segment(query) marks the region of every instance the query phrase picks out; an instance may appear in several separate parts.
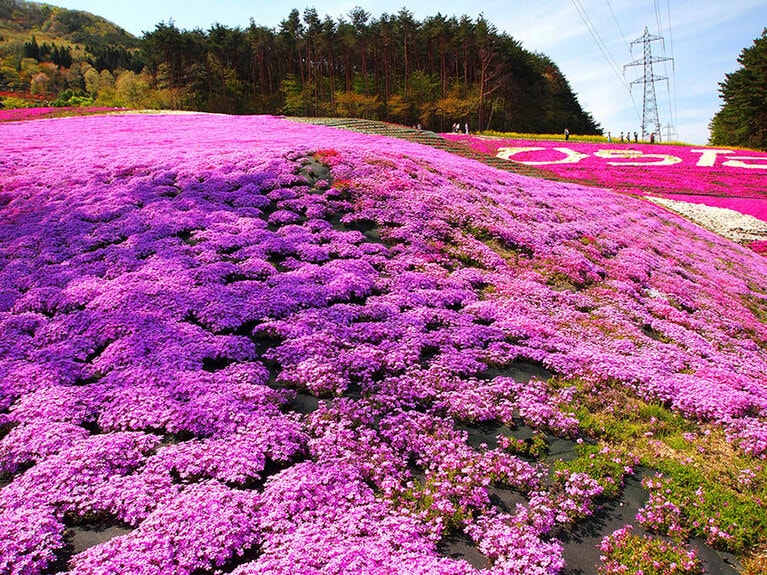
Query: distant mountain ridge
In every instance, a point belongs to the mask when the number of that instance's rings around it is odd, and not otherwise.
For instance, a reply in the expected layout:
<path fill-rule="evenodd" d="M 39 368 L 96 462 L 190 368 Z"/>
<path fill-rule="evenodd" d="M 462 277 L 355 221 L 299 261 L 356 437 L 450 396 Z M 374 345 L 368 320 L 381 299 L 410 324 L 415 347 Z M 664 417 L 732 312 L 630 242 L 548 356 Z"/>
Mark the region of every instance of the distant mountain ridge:
<path fill-rule="evenodd" d="M 0 0 L 0 35 L 5 43 L 16 38 L 34 35 L 44 38 L 72 44 L 83 44 L 93 46 L 119 45 L 128 48 L 137 48 L 140 44 L 140 40 L 122 28 L 102 17 L 83 11 L 67 9 L 55 6 L 22 0 Z"/>

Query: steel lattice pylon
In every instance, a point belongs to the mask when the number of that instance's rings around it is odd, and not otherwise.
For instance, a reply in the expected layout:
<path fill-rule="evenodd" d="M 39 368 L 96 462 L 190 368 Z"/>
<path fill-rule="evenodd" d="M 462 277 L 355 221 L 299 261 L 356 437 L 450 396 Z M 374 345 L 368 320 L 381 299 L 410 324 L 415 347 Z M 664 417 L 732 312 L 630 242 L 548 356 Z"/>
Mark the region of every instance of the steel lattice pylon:
<path fill-rule="evenodd" d="M 652 57 L 651 43 L 658 40 L 663 41 L 663 37 L 650 35 L 646 26 L 643 35 L 631 43 L 631 47 L 640 42 L 643 46 L 643 55 L 641 59 L 635 60 L 624 66 L 624 73 L 626 68 L 630 66 L 643 66 L 643 76 L 632 82 L 631 85 L 638 84 L 643 84 L 643 106 L 641 130 L 643 139 L 648 139 L 649 133 L 654 133 L 660 140 L 661 130 L 654 85 L 655 81 L 668 80 L 667 76 L 655 76 L 652 67 L 654 63 L 672 60 L 668 57 Z M 647 129 L 652 128 L 652 132 Z"/>

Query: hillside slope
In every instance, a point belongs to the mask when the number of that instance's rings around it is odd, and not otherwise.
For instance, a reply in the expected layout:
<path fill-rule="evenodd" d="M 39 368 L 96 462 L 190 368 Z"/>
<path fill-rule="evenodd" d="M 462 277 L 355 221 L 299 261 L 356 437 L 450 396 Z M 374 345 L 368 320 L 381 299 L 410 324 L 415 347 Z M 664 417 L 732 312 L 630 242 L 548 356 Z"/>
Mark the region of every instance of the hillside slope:
<path fill-rule="evenodd" d="M 1 570 L 12 573 L 97 572 L 204 574 L 313 574 L 346 570 L 368 575 L 553 575 L 578 566 L 578 525 L 602 534 L 605 502 L 616 501 L 628 479 L 645 473 L 643 515 L 621 519 L 664 550 L 662 555 L 643 554 L 645 539 L 620 531 L 615 546 L 632 544 L 637 561 L 681 561 L 692 547 L 717 566 L 709 572 L 733 574 L 720 550 L 754 562 L 767 546 L 767 472 L 759 460 L 767 450 L 767 260 L 640 199 L 598 189 L 516 175 L 419 144 L 260 116 L 126 114 L 0 124 L 5 151 L 0 160 L 0 463 Z M 83 549 L 74 535 L 106 523 L 122 535 Z"/>
<path fill-rule="evenodd" d="M 64 44 L 75 44 L 95 46 L 120 45 L 129 48 L 138 46 L 138 39 L 116 25 L 99 16 L 84 11 L 70 10 L 46 4 L 21 0 L 0 0 L 0 35 L 5 43 L 17 40 L 25 41 L 33 34 L 41 41 L 54 41 Z"/>

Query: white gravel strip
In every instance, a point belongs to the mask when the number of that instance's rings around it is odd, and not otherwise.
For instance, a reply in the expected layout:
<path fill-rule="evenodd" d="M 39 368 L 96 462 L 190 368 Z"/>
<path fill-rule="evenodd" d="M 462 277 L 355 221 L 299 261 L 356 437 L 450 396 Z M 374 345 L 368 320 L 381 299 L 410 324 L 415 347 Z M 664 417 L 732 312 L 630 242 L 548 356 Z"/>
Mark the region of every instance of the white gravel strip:
<path fill-rule="evenodd" d="M 726 208 L 712 207 L 700 204 L 655 197 L 647 197 L 646 199 L 677 213 L 699 225 L 729 239 L 741 244 L 761 240 L 767 239 L 767 223 L 757 218 Z"/>

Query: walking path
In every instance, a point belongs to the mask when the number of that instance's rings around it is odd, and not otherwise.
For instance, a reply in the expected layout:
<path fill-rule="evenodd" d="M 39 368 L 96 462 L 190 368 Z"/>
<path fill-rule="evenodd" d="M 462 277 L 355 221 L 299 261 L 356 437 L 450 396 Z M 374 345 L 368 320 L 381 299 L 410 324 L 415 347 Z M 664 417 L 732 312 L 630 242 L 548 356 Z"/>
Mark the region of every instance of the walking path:
<path fill-rule="evenodd" d="M 441 137 L 434 132 L 380 121 L 350 118 L 313 118 L 305 117 L 299 118 L 291 117 L 290 120 L 340 128 L 357 132 L 394 137 L 427 145 L 470 159 L 476 160 L 495 168 L 514 173 L 541 178 L 562 180 L 552 173 L 531 166 L 513 162 L 474 150 L 462 143 L 449 141 Z"/>
<path fill-rule="evenodd" d="M 510 172 L 539 178 L 583 184 L 582 180 L 565 178 L 552 172 L 521 163 L 499 158 L 493 155 L 474 150 L 461 142 L 448 140 L 433 132 L 380 121 L 349 118 L 288 118 L 294 121 L 335 127 L 357 132 L 394 137 L 427 145 L 470 159 L 476 160 L 495 168 Z M 731 210 L 686 202 L 665 200 L 648 196 L 647 199 L 663 206 L 696 223 L 701 226 L 738 243 L 745 244 L 756 241 L 764 241 L 767 233 L 762 222 L 752 217 Z M 761 253 L 762 249 L 751 248 Z"/>

